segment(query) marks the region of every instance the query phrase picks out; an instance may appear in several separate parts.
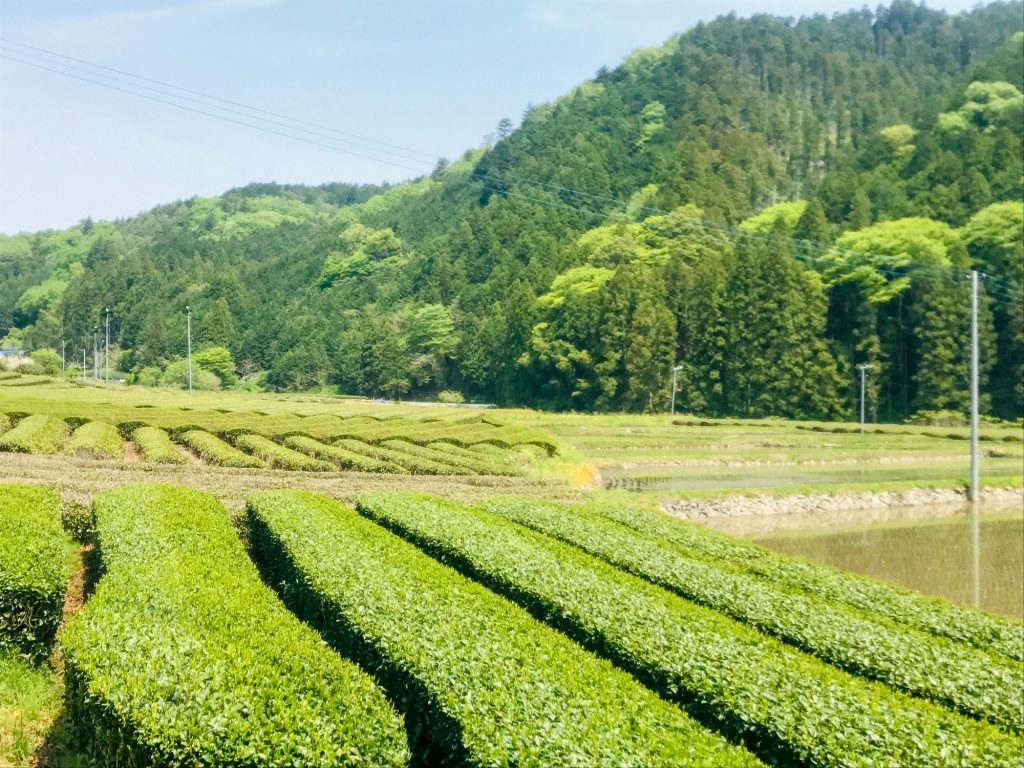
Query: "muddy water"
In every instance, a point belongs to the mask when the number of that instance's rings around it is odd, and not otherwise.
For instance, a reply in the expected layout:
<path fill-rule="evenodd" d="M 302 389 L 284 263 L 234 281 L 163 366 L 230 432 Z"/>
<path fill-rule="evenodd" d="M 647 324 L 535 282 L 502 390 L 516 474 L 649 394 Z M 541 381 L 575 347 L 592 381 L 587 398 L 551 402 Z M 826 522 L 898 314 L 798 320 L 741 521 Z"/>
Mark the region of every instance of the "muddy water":
<path fill-rule="evenodd" d="M 905 516 L 900 520 L 841 526 L 836 525 L 799 527 L 791 520 L 775 533 L 748 535 L 771 549 L 808 558 L 905 586 L 919 591 L 1020 619 L 1024 618 L 1024 512 L 1017 507 L 971 513 L 969 509 L 957 510 L 932 519 L 922 519 L 923 514 Z"/>

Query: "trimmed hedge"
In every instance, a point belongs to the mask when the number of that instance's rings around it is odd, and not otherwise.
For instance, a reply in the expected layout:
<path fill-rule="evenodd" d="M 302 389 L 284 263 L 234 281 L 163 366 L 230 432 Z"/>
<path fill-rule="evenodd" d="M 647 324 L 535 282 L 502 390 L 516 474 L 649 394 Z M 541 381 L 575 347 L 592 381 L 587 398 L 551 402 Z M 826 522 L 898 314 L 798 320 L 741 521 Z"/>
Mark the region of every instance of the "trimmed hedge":
<path fill-rule="evenodd" d="M 0 413 L 0 434 L 2 434 L 11 428 L 11 422 L 9 417 L 4 413 Z"/>
<path fill-rule="evenodd" d="M 116 427 L 105 422 L 97 421 L 91 421 L 83 424 L 75 430 L 65 452 L 73 455 L 99 459 L 106 458 L 119 459 L 123 457 L 123 446 L 121 436 Z"/>
<path fill-rule="evenodd" d="M 240 434 L 234 438 L 235 445 L 257 456 L 267 462 L 270 466 L 281 469 L 311 471 L 334 471 L 336 468 L 334 464 L 314 458 L 276 443 L 268 438 L 254 434 Z"/>
<path fill-rule="evenodd" d="M 179 442 L 197 454 L 204 460 L 223 467 L 246 468 L 258 468 L 264 466 L 264 462 L 256 456 L 249 455 L 211 434 L 202 430 L 194 429 L 180 433 L 177 438 Z"/>
<path fill-rule="evenodd" d="M 1007 766 L 1018 764 L 1024 740 L 993 725 L 973 719 L 847 673 L 705 607 L 698 606 L 577 549 L 486 511 L 414 494 L 379 494 L 362 498 L 358 509 L 542 617 L 594 651 L 606 656 L 706 723 L 745 743 L 770 762 L 787 765 L 830 766 L 842 765 Z"/>
<path fill-rule="evenodd" d="M 261 581 L 219 502 L 205 493 L 171 486 L 145 485 L 118 488 L 95 496 L 93 504 L 104 575 L 91 599 L 60 636 L 66 659 L 66 711 L 92 761 L 101 765 L 146 766 L 400 766 L 408 761 L 406 738 L 401 720 L 369 676 L 332 652 L 315 633 L 292 616 Z"/>
<path fill-rule="evenodd" d="M 341 468 L 360 471 L 379 473 L 401 473 L 405 471 L 403 467 L 391 462 L 376 459 L 353 452 L 340 447 L 322 443 L 310 437 L 299 435 L 294 435 L 285 438 L 284 443 L 288 447 L 318 459 L 333 462 Z"/>
<path fill-rule="evenodd" d="M 759 765 L 750 754 L 724 743 L 614 667 L 582 651 L 565 637 L 534 620 L 522 610 L 421 553 L 416 548 L 331 499 L 306 492 L 278 491 L 252 496 L 247 507 L 253 553 L 269 582 L 282 585 L 285 599 L 295 612 L 311 621 L 330 642 L 374 670 L 395 701 L 407 702 L 410 731 L 423 738 L 418 755 L 424 763 L 477 766 L 594 766 Z"/>
<path fill-rule="evenodd" d="M 485 509 L 577 547 L 613 565 L 769 634 L 850 672 L 881 681 L 912 694 L 928 698 L 968 714 L 1020 731 L 1024 730 L 1024 671 L 1018 663 L 958 643 L 869 616 L 844 604 L 835 604 L 751 575 L 734 573 L 711 563 L 695 559 L 586 508 L 527 499 L 493 498 L 480 505 Z"/>
<path fill-rule="evenodd" d="M 68 425 L 61 419 L 52 416 L 40 415 L 30 415 L 20 420 L 14 428 L 0 436 L 0 450 L 36 454 L 44 454 L 56 452 L 69 433 Z"/>
<path fill-rule="evenodd" d="M 69 541 L 61 524 L 60 500 L 55 491 L 44 487 L 12 484 L 0 484 L 0 650 L 13 650 L 34 660 L 42 660 L 47 654 L 61 619 L 67 583 L 70 575 L 68 556 Z"/>
<path fill-rule="evenodd" d="M 460 475 L 475 474 L 476 470 L 467 467 L 453 456 L 448 454 L 441 454 L 426 447 L 398 439 L 382 442 L 379 447 L 385 448 L 414 457 L 418 460 L 436 463 L 446 468 L 445 474 L 453 474 Z"/>
<path fill-rule="evenodd" d="M 765 548 L 668 515 L 657 510 L 607 505 L 593 505 L 594 511 L 676 548 L 684 554 L 728 566 L 735 572 L 751 573 L 832 601 L 843 602 L 862 610 L 923 631 L 957 640 L 1020 661 L 1024 660 L 1024 626 L 1009 618 L 981 612 L 825 565 L 785 556 Z"/>
<path fill-rule="evenodd" d="M 355 453 L 379 460 L 390 462 L 402 467 L 404 472 L 415 474 L 438 475 L 450 475 L 456 473 L 454 469 L 448 465 L 414 456 L 408 453 L 365 443 L 358 440 L 343 438 L 332 443 L 333 445 Z"/>
<path fill-rule="evenodd" d="M 169 464 L 181 464 L 186 462 L 186 458 L 179 452 L 165 431 L 156 427 L 144 426 L 134 429 L 131 433 L 131 437 L 145 461 Z"/>
<path fill-rule="evenodd" d="M 511 454 L 507 451 L 502 452 L 499 458 L 482 455 L 471 450 L 448 442 L 439 441 L 430 443 L 422 450 L 430 450 L 433 455 L 446 456 L 448 460 L 477 474 L 504 476 L 519 476 L 523 474 L 521 470 L 515 467 L 508 459 Z"/>

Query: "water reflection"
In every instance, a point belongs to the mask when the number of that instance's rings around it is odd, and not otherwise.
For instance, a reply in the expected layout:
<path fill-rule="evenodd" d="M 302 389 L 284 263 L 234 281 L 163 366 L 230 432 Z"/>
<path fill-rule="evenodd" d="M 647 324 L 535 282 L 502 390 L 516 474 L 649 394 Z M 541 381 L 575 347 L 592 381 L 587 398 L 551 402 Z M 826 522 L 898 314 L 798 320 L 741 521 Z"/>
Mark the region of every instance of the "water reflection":
<path fill-rule="evenodd" d="M 775 550 L 816 560 L 892 582 L 968 605 L 1024 619 L 1024 516 L 1019 509 L 983 513 L 975 504 L 954 515 L 936 519 L 888 522 L 842 527 L 810 527 L 757 537 L 759 542 Z"/>

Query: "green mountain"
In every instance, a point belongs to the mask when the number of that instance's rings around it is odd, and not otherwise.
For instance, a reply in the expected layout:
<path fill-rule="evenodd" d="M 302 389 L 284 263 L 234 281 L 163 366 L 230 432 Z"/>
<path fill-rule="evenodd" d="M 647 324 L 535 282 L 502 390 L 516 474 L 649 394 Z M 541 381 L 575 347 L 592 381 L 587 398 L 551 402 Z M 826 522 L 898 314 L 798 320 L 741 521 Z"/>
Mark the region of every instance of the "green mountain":
<path fill-rule="evenodd" d="M 197 345 L 230 350 L 237 375 L 276 390 L 338 386 L 340 391 L 389 396 L 457 390 L 472 399 L 564 409 L 638 410 L 665 409 L 674 365 L 680 364 L 678 408 L 708 415 L 850 418 L 858 396 L 856 365 L 870 364 L 869 409 L 881 419 L 903 419 L 917 412 L 966 408 L 967 270 L 982 269 L 983 391 L 989 412 L 1015 418 L 1022 415 L 1024 180 L 1024 70 L 1021 2 L 994 3 L 954 17 L 900 0 L 885 8 L 795 20 L 723 17 L 628 57 L 553 103 L 529 108 L 517 128 L 503 120 L 495 140 L 411 183 L 385 188 L 337 184 L 314 188 L 258 185 L 166 206 L 129 220 L 0 239 L 0 329 L 10 325 L 9 343 L 82 349 L 109 305 L 122 368 L 142 382 L 170 381 L 184 349 L 184 307 L 191 306 Z M 215 353 L 222 381 L 233 379 L 222 350 Z"/>

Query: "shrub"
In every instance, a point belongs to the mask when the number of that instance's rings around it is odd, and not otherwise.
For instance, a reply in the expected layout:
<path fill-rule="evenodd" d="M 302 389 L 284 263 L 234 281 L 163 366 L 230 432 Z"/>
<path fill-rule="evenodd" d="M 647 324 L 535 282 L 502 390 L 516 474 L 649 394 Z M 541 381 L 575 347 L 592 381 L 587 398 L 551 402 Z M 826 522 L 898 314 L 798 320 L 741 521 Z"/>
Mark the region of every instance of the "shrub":
<path fill-rule="evenodd" d="M 254 495 L 247 507 L 253 553 L 270 582 L 281 585 L 291 608 L 314 623 L 331 643 L 376 671 L 393 700 L 407 702 L 410 731 L 425 740 L 420 756 L 425 764 L 548 766 L 555 765 L 730 765 L 755 763 L 751 755 L 723 743 L 628 677 L 482 587 L 462 577 L 334 500 L 308 493 L 281 491 Z"/>
<path fill-rule="evenodd" d="M 224 386 L 233 386 L 238 381 L 235 371 L 235 365 L 231 353 L 225 346 L 213 346 L 196 353 L 193 357 L 194 364 L 205 371 L 213 372 L 220 380 Z"/>
<path fill-rule="evenodd" d="M 60 499 L 54 491 L 43 487 L 11 484 L 2 484 L 0 488 L 0 651 L 13 650 L 38 661 L 46 656 L 61 619 L 66 588 L 70 573 L 67 548 L 69 543 L 61 524 Z"/>
<path fill-rule="evenodd" d="M 709 609 L 694 604 L 572 547 L 486 511 L 414 494 L 379 494 L 361 499 L 358 509 L 557 626 L 589 649 L 606 656 L 711 726 L 741 740 L 774 763 L 817 766 L 891 764 L 948 766 L 1013 765 L 1019 757 L 1021 740 L 998 728 L 844 672 Z"/>
<path fill-rule="evenodd" d="M 285 438 L 284 443 L 290 448 L 321 460 L 332 461 L 341 468 L 353 470 L 378 473 L 401 473 L 405 471 L 403 467 L 388 461 L 380 460 L 356 453 L 337 446 L 326 444 L 302 435 L 293 435 Z"/>
<path fill-rule="evenodd" d="M 370 677 L 329 650 L 314 632 L 293 617 L 262 582 L 233 530 L 223 506 L 205 493 L 166 486 L 135 486 L 116 489 L 93 497 L 98 543 L 105 572 L 94 595 L 61 635 L 67 669 L 66 711 L 95 764 L 145 766 L 401 766 L 408 758 L 403 724 Z"/>
<path fill-rule="evenodd" d="M 206 461 L 221 466 L 239 468 L 255 468 L 264 466 L 264 462 L 257 457 L 247 454 L 208 432 L 196 429 L 191 429 L 178 435 L 178 441 L 190 449 Z"/>
<path fill-rule="evenodd" d="M 334 465 L 280 445 L 265 437 L 254 434 L 242 434 L 235 437 L 234 441 L 236 446 L 244 449 L 256 455 L 273 467 L 290 470 L 323 471 L 331 471 L 337 468 Z"/>
<path fill-rule="evenodd" d="M 437 397 L 439 402 L 447 404 L 461 404 L 465 402 L 464 396 L 459 391 L 445 390 L 440 392 L 439 392 Z"/>
<path fill-rule="evenodd" d="M 351 439 L 342 439 L 333 442 L 333 445 L 358 454 L 399 465 L 405 471 L 415 474 L 444 475 L 455 474 L 455 470 L 449 466 L 435 461 L 419 458 L 406 453 L 383 447 L 372 445 Z"/>
<path fill-rule="evenodd" d="M 149 366 L 141 369 L 135 377 L 134 383 L 142 386 L 151 387 L 155 387 L 160 384 L 161 370 L 157 367 L 153 366 Z"/>
<path fill-rule="evenodd" d="M 69 431 L 67 424 L 59 418 L 43 415 L 32 415 L 21 419 L 14 428 L 0 436 L 0 450 L 34 454 L 52 453 L 58 450 Z"/>
<path fill-rule="evenodd" d="M 917 412 L 907 420 L 908 424 L 928 426 L 958 427 L 967 425 L 967 420 L 964 414 L 958 411 L 948 410 L 939 410 L 935 411 L 923 410 Z"/>
<path fill-rule="evenodd" d="M 509 459 L 511 455 L 510 451 L 496 448 L 496 453 L 489 455 L 446 442 L 433 442 L 424 447 L 437 454 L 449 457 L 450 461 L 480 474 L 515 476 L 523 474 L 521 470 L 511 465 Z"/>
<path fill-rule="evenodd" d="M 7 431 L 11 428 L 11 422 L 9 417 L 4 413 L 0 413 L 0 435 Z"/>
<path fill-rule="evenodd" d="M 144 460 L 157 463 L 178 464 L 185 463 L 186 459 L 177 449 L 164 430 L 149 426 L 141 426 L 131 431 L 131 438 L 136 445 Z"/>
<path fill-rule="evenodd" d="M 577 547 L 617 567 L 752 626 L 850 672 L 881 681 L 912 694 L 931 699 L 965 713 L 1018 730 L 1024 730 L 1024 672 L 1020 665 L 951 641 L 874 618 L 848 606 L 830 602 L 750 574 L 734 572 L 723 566 L 689 557 L 678 550 L 581 506 L 572 507 L 528 499 L 494 498 L 481 505 L 486 509 Z"/>
<path fill-rule="evenodd" d="M 594 511 L 672 546 L 687 555 L 730 566 L 734 571 L 756 574 L 779 584 L 786 585 L 829 600 L 848 604 L 861 610 L 916 629 L 957 640 L 1019 661 L 1024 659 L 1024 627 L 1011 619 L 969 610 L 941 600 L 823 565 L 787 557 L 762 547 L 665 514 L 657 510 L 611 505 L 593 505 Z"/>
<path fill-rule="evenodd" d="M 188 360 L 177 360 L 168 364 L 161 377 L 160 385 L 188 389 Z M 216 374 L 198 367 L 193 360 L 192 383 L 193 389 L 197 391 L 214 391 L 221 389 L 221 381 Z"/>
<path fill-rule="evenodd" d="M 84 424 L 76 429 L 66 450 L 69 454 L 99 459 L 104 458 L 123 458 L 123 447 L 121 437 L 116 427 L 104 422 L 92 421 Z"/>
<path fill-rule="evenodd" d="M 458 475 L 473 474 L 475 470 L 468 469 L 450 456 L 406 441 L 396 439 L 383 442 L 378 447 L 393 451 L 398 455 L 409 455 L 426 467 L 437 465 L 436 474 L 445 474 Z"/>
<path fill-rule="evenodd" d="M 62 360 L 60 355 L 52 348 L 41 348 L 32 352 L 29 356 L 41 374 L 48 375 L 56 375 L 60 373 L 62 369 Z"/>

